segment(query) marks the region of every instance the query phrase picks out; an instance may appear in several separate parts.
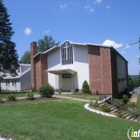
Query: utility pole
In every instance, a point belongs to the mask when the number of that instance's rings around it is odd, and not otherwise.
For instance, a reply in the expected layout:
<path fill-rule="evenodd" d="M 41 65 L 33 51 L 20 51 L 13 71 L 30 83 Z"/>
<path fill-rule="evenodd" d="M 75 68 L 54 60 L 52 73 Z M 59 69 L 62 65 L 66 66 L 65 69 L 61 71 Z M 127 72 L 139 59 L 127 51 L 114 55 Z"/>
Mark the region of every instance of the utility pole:
<path fill-rule="evenodd" d="M 140 85 L 140 69 L 139 71 L 139 87 Z M 139 38 L 139 51 L 140 49 L 140 36 Z M 140 57 L 139 59 L 139 65 L 140 63 Z"/>

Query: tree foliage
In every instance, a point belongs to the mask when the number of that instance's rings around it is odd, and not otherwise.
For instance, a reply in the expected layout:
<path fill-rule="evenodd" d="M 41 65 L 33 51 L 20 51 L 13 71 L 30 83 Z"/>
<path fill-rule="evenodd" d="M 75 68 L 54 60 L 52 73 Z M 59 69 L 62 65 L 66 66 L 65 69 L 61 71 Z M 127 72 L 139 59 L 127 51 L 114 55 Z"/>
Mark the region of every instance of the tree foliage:
<path fill-rule="evenodd" d="M 26 64 L 30 64 L 30 51 L 28 50 L 26 51 L 25 51 L 20 60 L 19 63 Z"/>
<path fill-rule="evenodd" d="M 38 41 L 38 45 L 37 49 L 38 47 L 38 52 L 43 52 L 47 50 L 56 45 L 59 45 L 59 42 L 56 43 L 54 39 L 53 40 L 52 36 L 44 36 L 43 39 L 39 39 Z"/>
<path fill-rule="evenodd" d="M 87 81 L 85 80 L 83 83 L 82 87 L 82 91 L 85 93 L 89 94 L 90 92 L 89 86 Z"/>
<path fill-rule="evenodd" d="M 129 74 L 128 79 L 128 83 L 129 91 L 132 91 L 134 88 L 134 82 L 131 76 Z"/>
<path fill-rule="evenodd" d="M 9 20 L 10 15 L 8 15 L 7 9 L 4 5 L 2 0 L 0 0 L 0 71 L 2 71 L 12 73 L 12 74 L 16 72 L 16 68 L 17 69 L 19 65 L 18 64 L 18 57 L 17 53 L 15 49 L 16 46 L 14 42 L 11 41 L 11 38 L 14 33 L 11 26 L 12 24 L 10 22 L 10 18 Z"/>

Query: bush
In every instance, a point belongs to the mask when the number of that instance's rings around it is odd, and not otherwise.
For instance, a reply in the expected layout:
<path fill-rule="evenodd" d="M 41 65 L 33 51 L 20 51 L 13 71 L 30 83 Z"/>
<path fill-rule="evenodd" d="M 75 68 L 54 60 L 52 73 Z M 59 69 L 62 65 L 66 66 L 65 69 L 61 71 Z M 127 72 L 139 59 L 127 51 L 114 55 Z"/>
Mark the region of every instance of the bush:
<path fill-rule="evenodd" d="M 116 117 L 124 118 L 123 115 L 123 111 L 121 110 L 119 110 L 116 115 L 118 116 Z"/>
<path fill-rule="evenodd" d="M 0 103 L 4 103 L 4 100 L 2 99 L 0 99 Z"/>
<path fill-rule="evenodd" d="M 87 81 L 86 80 L 83 82 L 82 89 L 83 93 L 89 94 L 90 92 L 89 86 Z"/>
<path fill-rule="evenodd" d="M 123 100 L 117 99 L 112 100 L 116 103 L 115 106 L 118 107 L 123 107 L 124 105 L 124 104 Z"/>
<path fill-rule="evenodd" d="M 101 107 L 100 105 L 100 110 L 104 112 L 110 112 L 110 107 L 106 105 L 102 105 Z"/>
<path fill-rule="evenodd" d="M 90 107 L 91 107 L 95 108 L 99 106 L 97 100 L 95 101 L 97 102 L 90 102 Z"/>
<path fill-rule="evenodd" d="M 7 98 L 8 101 L 16 101 L 16 95 L 15 95 L 11 93 L 10 93 Z"/>
<path fill-rule="evenodd" d="M 96 95 L 99 95 L 99 93 L 100 92 L 96 91 Z"/>
<path fill-rule="evenodd" d="M 31 92 L 27 92 L 26 95 L 26 99 L 31 100 L 35 99 L 34 98 L 34 94 Z"/>
<path fill-rule="evenodd" d="M 136 107 L 136 103 L 135 102 L 131 102 L 129 101 L 125 106 L 126 108 L 131 107 Z"/>
<path fill-rule="evenodd" d="M 129 100 L 128 96 L 127 95 L 123 95 L 123 102 L 126 104 Z"/>
<path fill-rule="evenodd" d="M 43 97 L 51 97 L 54 93 L 54 89 L 49 83 L 45 83 L 47 84 L 42 85 L 39 90 L 39 94 Z"/>

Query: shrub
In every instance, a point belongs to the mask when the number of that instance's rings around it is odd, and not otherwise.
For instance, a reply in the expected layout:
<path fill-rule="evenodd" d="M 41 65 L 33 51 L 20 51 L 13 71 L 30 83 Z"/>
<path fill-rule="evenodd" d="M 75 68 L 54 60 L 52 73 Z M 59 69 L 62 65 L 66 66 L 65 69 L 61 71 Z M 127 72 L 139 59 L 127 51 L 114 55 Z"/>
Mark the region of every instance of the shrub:
<path fill-rule="evenodd" d="M 96 95 L 99 95 L 99 93 L 100 92 L 96 91 Z"/>
<path fill-rule="evenodd" d="M 89 88 L 89 94 L 92 95 L 92 92 Z"/>
<path fill-rule="evenodd" d="M 45 83 L 47 84 L 42 85 L 39 90 L 39 94 L 43 97 L 51 97 L 54 93 L 54 89 L 49 83 Z"/>
<path fill-rule="evenodd" d="M 90 107 L 91 107 L 95 108 L 99 106 L 97 100 L 95 101 L 97 102 L 90 102 Z"/>
<path fill-rule="evenodd" d="M 104 112 L 110 112 L 110 107 L 106 105 L 102 105 L 101 107 L 100 105 L 100 110 Z"/>
<path fill-rule="evenodd" d="M 16 95 L 15 95 L 11 93 L 10 93 L 7 98 L 8 101 L 16 101 Z"/>
<path fill-rule="evenodd" d="M 89 86 L 87 81 L 86 80 L 83 82 L 82 89 L 83 93 L 85 93 L 89 94 L 90 91 Z"/>
<path fill-rule="evenodd" d="M 136 107 L 136 103 L 135 102 L 131 102 L 129 101 L 125 106 L 126 108 L 131 107 Z"/>
<path fill-rule="evenodd" d="M 2 99 L 0 99 L 0 103 L 4 103 L 4 100 Z"/>
<path fill-rule="evenodd" d="M 27 92 L 26 95 L 26 99 L 31 100 L 35 99 L 34 98 L 34 94 L 31 92 Z"/>
<path fill-rule="evenodd" d="M 123 116 L 123 112 L 124 111 L 120 110 L 116 113 L 117 117 L 124 118 Z"/>
<path fill-rule="evenodd" d="M 128 96 L 127 95 L 123 95 L 123 102 L 126 104 L 129 100 Z"/>
<path fill-rule="evenodd" d="M 123 107 L 124 105 L 124 104 L 123 100 L 117 99 L 112 100 L 116 103 L 115 106 L 118 107 Z"/>

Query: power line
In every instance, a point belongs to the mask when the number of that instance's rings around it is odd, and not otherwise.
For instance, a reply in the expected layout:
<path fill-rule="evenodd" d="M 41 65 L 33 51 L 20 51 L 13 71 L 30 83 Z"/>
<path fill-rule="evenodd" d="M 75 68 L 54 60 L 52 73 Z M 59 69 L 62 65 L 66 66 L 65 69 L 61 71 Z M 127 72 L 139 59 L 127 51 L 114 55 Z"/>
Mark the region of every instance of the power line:
<path fill-rule="evenodd" d="M 135 44 L 140 43 L 140 39 L 139 41 L 129 44 L 126 45 L 119 48 L 116 49 L 124 48 L 128 46 L 131 46 Z"/>

